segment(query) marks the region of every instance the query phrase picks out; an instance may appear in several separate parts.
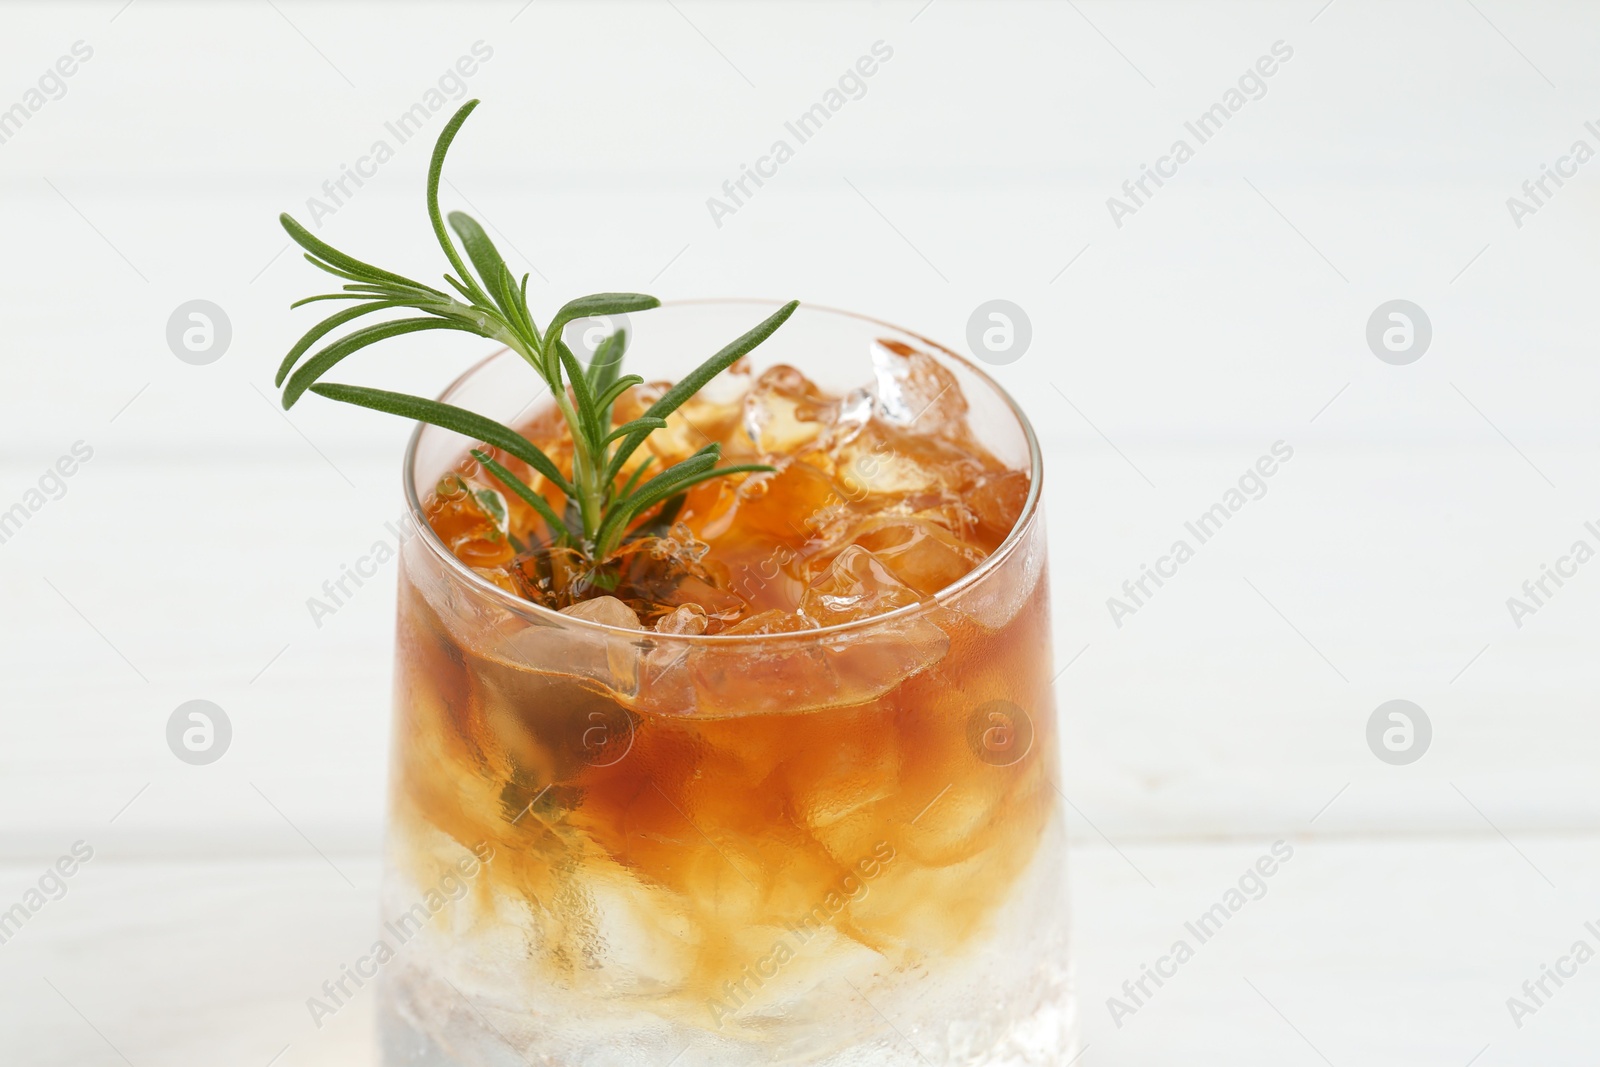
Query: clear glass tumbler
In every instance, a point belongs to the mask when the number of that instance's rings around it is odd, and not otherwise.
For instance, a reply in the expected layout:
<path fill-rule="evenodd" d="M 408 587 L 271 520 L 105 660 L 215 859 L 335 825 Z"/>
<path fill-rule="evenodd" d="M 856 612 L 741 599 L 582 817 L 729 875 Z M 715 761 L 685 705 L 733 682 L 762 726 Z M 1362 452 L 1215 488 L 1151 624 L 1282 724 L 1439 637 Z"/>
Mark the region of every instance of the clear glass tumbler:
<path fill-rule="evenodd" d="M 981 369 L 926 339 L 868 318 L 805 306 L 753 356 L 758 368 L 783 361 L 840 394 L 871 379 L 870 346 L 897 343 L 935 356 L 965 391 L 973 435 L 999 459 L 1031 476 L 1022 516 L 997 552 L 941 594 L 884 615 L 827 628 L 767 635 L 685 636 L 611 627 L 525 603 L 463 565 L 427 527 L 421 501 L 474 442 L 421 426 L 406 456 L 404 487 L 418 531 L 401 550 L 391 821 L 385 882 L 380 1030 L 387 1067 L 801 1065 L 1059 1065 L 1073 1055 L 1061 805 L 1038 443 L 1018 406 Z M 675 304 L 636 317 L 629 368 L 656 379 L 676 377 L 773 309 L 756 301 Z M 442 398 L 513 424 L 530 409 L 530 372 L 512 353 L 500 352 L 458 379 Z"/>

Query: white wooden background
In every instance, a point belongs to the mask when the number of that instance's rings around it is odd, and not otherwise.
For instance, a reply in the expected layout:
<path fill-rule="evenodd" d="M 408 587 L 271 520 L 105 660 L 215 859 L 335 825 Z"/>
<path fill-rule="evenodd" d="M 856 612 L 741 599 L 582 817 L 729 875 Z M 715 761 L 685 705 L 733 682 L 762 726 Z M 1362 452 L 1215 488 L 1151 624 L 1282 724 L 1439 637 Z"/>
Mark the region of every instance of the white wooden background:
<path fill-rule="evenodd" d="M 36 1064 L 351 1064 L 371 1056 L 366 999 L 318 1031 L 303 1002 L 375 929 L 393 601 L 389 570 L 318 629 L 305 603 L 399 516 L 400 423 L 310 401 L 285 418 L 270 399 L 273 367 L 313 313 L 285 307 L 318 284 L 275 225 L 359 156 L 477 40 L 494 50 L 466 87 L 484 100 L 453 152 L 444 199 L 486 220 L 544 308 L 595 289 L 786 297 L 863 310 L 958 344 L 978 303 L 1003 296 L 1028 311 L 1033 346 L 997 376 L 1030 410 L 1047 448 L 1056 634 L 1076 863 L 1071 877 L 1089 1064 L 1579 1064 L 1600 1036 L 1600 965 L 1582 971 L 1518 1028 L 1505 1004 L 1600 919 L 1599 563 L 1585 568 L 1519 629 L 1504 602 L 1599 520 L 1594 162 L 1517 227 L 1505 201 L 1600 123 L 1594 7 L 1501 0 L 1215 2 L 556 2 L 413 5 L 111 1 L 0 8 L 0 110 L 81 40 L 94 54 L 0 149 L 0 512 L 79 440 L 94 457 L 0 549 L 0 908 L 9 907 L 74 840 L 96 849 L 67 891 L 0 949 L 0 1061 Z M 436 273 L 420 199 L 429 146 L 448 107 L 322 227 L 331 241 L 384 265 Z M 1141 1013 L 1114 1026 L 1105 1004 L 1277 838 L 1296 842 L 1296 861 Z M 1280 439 L 1295 457 L 1148 605 L 1117 628 L 1104 603 Z M 1294 55 L 1147 205 L 1116 227 L 1105 203 L 1280 40 Z M 750 202 L 716 226 L 705 204 L 881 40 L 894 55 Z M 360 380 L 431 392 L 484 351 L 464 338 L 427 336 L 359 359 Z M 194 697 L 222 705 L 235 733 L 221 762 L 191 768 L 166 749 L 167 716 Z M 1393 697 L 1423 706 L 1435 737 L 1419 763 L 1389 767 L 1366 748 L 1367 716 Z M 1419 363 L 1391 367 L 1366 349 L 1367 316 L 1394 297 L 1426 309 L 1435 338 Z M 208 367 L 179 362 L 164 339 L 172 309 L 197 297 L 217 302 L 232 320 L 232 346 Z"/>

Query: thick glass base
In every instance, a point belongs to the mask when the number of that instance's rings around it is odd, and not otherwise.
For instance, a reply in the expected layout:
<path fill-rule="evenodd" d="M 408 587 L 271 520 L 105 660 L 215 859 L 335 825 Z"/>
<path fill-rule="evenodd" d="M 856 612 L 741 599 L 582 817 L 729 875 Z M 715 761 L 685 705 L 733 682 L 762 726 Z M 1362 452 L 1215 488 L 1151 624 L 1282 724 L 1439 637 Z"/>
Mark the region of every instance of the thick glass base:
<path fill-rule="evenodd" d="M 768 978 L 754 976 L 720 1000 L 697 1006 L 673 1000 L 667 988 L 643 994 L 636 975 L 620 977 L 616 996 L 600 997 L 552 982 L 537 961 L 537 928 L 497 922 L 495 932 L 476 935 L 442 913 L 399 952 L 382 973 L 380 1023 L 384 1067 L 729 1067 L 769 1064 L 827 1067 L 1062 1067 L 1076 1056 L 1076 1022 L 1070 977 L 1064 897 L 1064 835 L 1058 818 L 1048 827 L 1028 871 L 1015 884 L 1012 898 L 994 911 L 993 928 L 954 955 L 892 966 L 886 957 L 858 946 L 849 951 L 828 931 L 795 931 L 780 936 L 790 947 L 759 963 Z M 598 951 L 613 962 L 628 952 L 613 943 Z M 399 901 L 416 899 L 414 887 L 392 886 Z M 508 938 L 512 926 L 520 926 L 525 935 Z M 594 988 L 592 970 L 583 983 Z"/>

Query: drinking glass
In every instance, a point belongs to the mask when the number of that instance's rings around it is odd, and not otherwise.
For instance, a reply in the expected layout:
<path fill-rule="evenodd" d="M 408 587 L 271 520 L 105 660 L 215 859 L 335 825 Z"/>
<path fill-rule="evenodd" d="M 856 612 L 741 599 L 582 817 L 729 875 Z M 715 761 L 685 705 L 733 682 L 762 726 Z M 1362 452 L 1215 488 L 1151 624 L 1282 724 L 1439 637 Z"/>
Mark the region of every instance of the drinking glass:
<path fill-rule="evenodd" d="M 820 629 L 751 635 L 671 635 L 572 618 L 517 598 L 461 562 L 426 525 L 422 502 L 475 442 L 421 425 L 405 457 L 404 489 L 417 531 L 401 548 L 391 809 L 385 877 L 379 1030 L 387 1067 L 801 1065 L 1062 1065 L 1074 1054 L 1064 882 L 1065 847 L 1037 440 L 1020 408 L 981 369 L 924 337 L 859 315 L 806 306 L 752 355 L 756 370 L 786 362 L 838 394 L 871 380 L 873 345 L 930 354 L 954 376 L 968 403 L 971 434 L 999 460 L 1029 476 L 1020 517 L 997 551 L 941 593 L 887 614 Z M 675 379 L 774 309 L 757 301 L 711 301 L 670 305 L 632 317 L 629 368 L 653 379 Z M 506 350 L 466 372 L 441 398 L 515 426 L 533 410 L 532 372 Z M 895 474 L 893 453 L 855 456 L 875 479 Z"/>

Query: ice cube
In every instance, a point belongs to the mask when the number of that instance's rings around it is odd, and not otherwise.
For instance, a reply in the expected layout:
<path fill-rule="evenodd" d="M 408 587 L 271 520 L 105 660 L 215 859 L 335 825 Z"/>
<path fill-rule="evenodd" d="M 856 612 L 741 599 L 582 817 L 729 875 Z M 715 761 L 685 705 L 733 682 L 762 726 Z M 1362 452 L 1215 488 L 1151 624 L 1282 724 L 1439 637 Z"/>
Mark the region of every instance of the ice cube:
<path fill-rule="evenodd" d="M 559 613 L 572 617 L 615 627 L 642 631 L 644 628 L 635 612 L 620 600 L 611 596 L 602 596 L 597 598 L 582 601 L 561 609 Z"/>
<path fill-rule="evenodd" d="M 716 403 L 697 396 L 691 398 L 675 411 L 666 416 L 667 426 L 650 434 L 646 441 L 647 447 L 659 457 L 663 467 L 683 460 L 713 441 L 726 445 L 734 437 L 740 424 L 741 406 L 737 403 Z"/>
<path fill-rule="evenodd" d="M 876 400 L 874 391 L 863 387 L 854 390 L 839 400 L 833 409 L 832 423 L 826 435 L 824 446 L 830 450 L 839 448 L 854 439 L 872 418 Z"/>
<path fill-rule="evenodd" d="M 636 672 L 637 651 L 596 635 L 568 633 L 559 627 L 529 627 L 517 633 L 492 652 L 479 657 L 473 694 L 483 724 L 496 743 L 483 746 L 495 763 L 510 762 L 501 769 L 508 779 L 545 784 L 572 782 L 594 769 L 616 763 L 630 751 L 638 724 L 635 716 L 618 701 L 637 686 L 630 675 Z"/>
<path fill-rule="evenodd" d="M 609 994 L 621 996 L 654 995 L 681 987 L 688 978 L 693 959 L 684 949 L 694 928 L 680 897 L 620 866 L 593 870 L 585 881 L 580 897 L 593 913 L 592 927 L 604 935 L 593 939 L 593 968 L 604 973 Z"/>
<path fill-rule="evenodd" d="M 635 452 L 626 470 L 630 473 L 635 466 L 647 456 L 654 455 L 657 461 L 656 472 L 692 454 L 706 443 L 708 434 L 697 431 L 694 410 L 695 401 L 691 400 L 667 418 L 668 426 L 653 432 L 645 439 L 645 447 Z M 632 387 L 619 396 L 612 408 L 612 423 L 620 425 L 643 416 L 648 408 L 663 396 L 672 385 L 669 381 L 653 381 Z M 706 421 L 713 421 L 710 415 L 705 415 Z"/>
<path fill-rule="evenodd" d="M 607 690 L 619 697 L 632 697 L 638 690 L 644 628 L 632 610 L 612 596 L 572 604 L 560 612 L 568 617 L 613 627 L 613 631 L 598 631 L 540 619 L 503 619 L 499 626 L 482 636 L 489 644 L 482 657 L 508 676 L 506 693 L 533 692 L 547 682 L 565 687 Z"/>
<path fill-rule="evenodd" d="M 1042 531 L 1035 527 L 1015 551 L 988 572 L 983 580 L 949 601 L 952 608 L 970 617 L 986 629 L 996 632 L 1008 625 L 1032 601 L 1038 604 L 1046 595 L 1042 580 L 1044 568 L 1045 546 Z"/>
<path fill-rule="evenodd" d="M 708 617 L 704 608 L 697 604 L 690 603 L 679 606 L 657 620 L 655 627 L 657 633 L 680 635 L 697 635 L 705 633 L 708 625 Z"/>
<path fill-rule="evenodd" d="M 1021 769 L 1011 769 L 1010 773 L 998 773 L 992 776 L 979 775 L 960 778 L 929 807 L 922 818 L 908 824 L 900 836 L 900 844 L 917 862 L 931 866 L 944 866 L 966 860 L 994 844 L 992 835 L 996 822 L 1002 820 L 1023 773 Z"/>
<path fill-rule="evenodd" d="M 428 521 L 438 535 L 461 561 L 469 566 L 493 568 L 510 562 L 515 553 L 507 535 L 507 511 L 504 498 L 498 491 L 453 473 L 442 478 L 436 486 L 434 495 L 427 505 Z"/>
<path fill-rule="evenodd" d="M 675 571 L 668 575 L 661 576 L 618 590 L 628 596 L 627 605 L 636 611 L 647 629 L 655 628 L 667 616 L 687 605 L 699 612 L 707 621 L 712 633 L 721 626 L 737 621 L 749 608 L 743 598 L 707 576 L 689 571 Z"/>
<path fill-rule="evenodd" d="M 810 380 L 790 365 L 779 364 L 769 368 L 751 386 L 743 401 L 743 427 L 748 438 L 759 453 L 796 453 L 818 437 L 825 428 L 825 420 L 831 416 L 831 402 Z"/>
<path fill-rule="evenodd" d="M 823 642 L 823 658 L 838 687 L 834 700 L 842 704 L 868 701 L 884 694 L 942 659 L 949 649 L 949 636 L 931 616 L 920 615 L 859 628 Z M 918 592 L 901 582 L 880 559 L 858 545 L 848 545 L 802 595 L 801 611 L 827 626 L 873 618 L 919 602 Z"/>
<path fill-rule="evenodd" d="M 473 566 L 471 569 L 480 576 L 514 596 L 521 596 L 520 588 L 511 574 L 504 566 L 491 567 Z"/>
<path fill-rule="evenodd" d="M 864 708 L 843 709 L 830 715 L 826 743 L 799 746 L 785 756 L 781 772 L 789 809 L 797 814 L 813 837 L 825 847 L 834 859 L 848 866 L 871 851 L 887 820 L 882 804 L 900 791 L 901 752 L 898 740 L 881 707 L 870 704 Z"/>
<path fill-rule="evenodd" d="M 872 518 L 849 536 L 854 545 L 868 551 L 902 583 L 922 596 L 931 596 L 962 578 L 985 558 L 985 554 L 977 548 L 964 542 L 940 524 L 913 517 Z"/>
<path fill-rule="evenodd" d="M 991 551 L 1007 537 L 1022 512 L 1030 487 L 1029 473 L 1018 470 L 1006 470 L 985 474 L 966 497 L 978 520 L 978 532 L 988 543 Z"/>
<path fill-rule="evenodd" d="M 935 506 L 916 511 L 909 517 L 930 523 L 953 535 L 961 542 L 971 544 L 976 540 L 975 535 L 979 521 L 978 515 L 963 499 L 947 500 Z"/>
<path fill-rule="evenodd" d="M 869 500 L 873 497 L 929 495 L 936 497 L 944 491 L 945 480 L 940 469 L 924 459 L 935 459 L 916 447 L 909 435 L 897 433 L 882 424 L 871 424 L 848 443 L 832 453 L 835 468 L 835 476 L 853 502 L 881 507 L 884 502 Z"/>
<path fill-rule="evenodd" d="M 918 594 L 895 576 L 873 553 L 858 545 L 850 545 L 838 554 L 801 597 L 800 608 L 802 613 L 824 625 L 833 625 L 883 614 L 919 602 Z"/>
<path fill-rule="evenodd" d="M 829 706 L 837 696 L 838 682 L 820 645 L 798 637 L 764 644 L 715 645 L 690 651 L 686 662 L 695 686 L 695 708 L 703 714 L 726 715 L 793 713 L 807 708 Z M 797 635 L 820 628 L 815 620 L 794 612 L 773 609 L 753 616 L 723 630 L 721 636 L 760 636 Z"/>
<path fill-rule="evenodd" d="M 920 433 L 959 437 L 964 431 L 967 402 L 953 374 L 931 356 L 897 341 L 879 339 L 870 350 L 877 386 L 877 416 L 888 424 L 900 428 L 915 428 Z"/>
<path fill-rule="evenodd" d="M 763 612 L 726 629 L 722 633 L 729 636 L 786 634 L 818 629 L 819 624 L 805 615 L 775 609 Z"/>
<path fill-rule="evenodd" d="M 842 487 L 829 475 L 810 463 L 792 459 L 779 459 L 777 473 L 753 476 L 740 487 L 737 509 L 728 515 L 727 524 L 741 536 L 756 535 L 796 548 L 812 539 L 848 503 Z"/>
<path fill-rule="evenodd" d="M 654 560 L 677 562 L 689 567 L 699 564 L 709 549 L 709 544 L 697 538 L 687 524 L 679 522 L 673 526 L 669 535 L 653 539 L 649 549 Z"/>
<path fill-rule="evenodd" d="M 866 625 L 828 640 L 824 646 L 824 658 L 837 681 L 837 704 L 856 704 L 878 699 L 942 660 L 949 650 L 950 636 L 937 620 L 946 614 L 945 609 L 935 608 L 906 618 Z"/>

